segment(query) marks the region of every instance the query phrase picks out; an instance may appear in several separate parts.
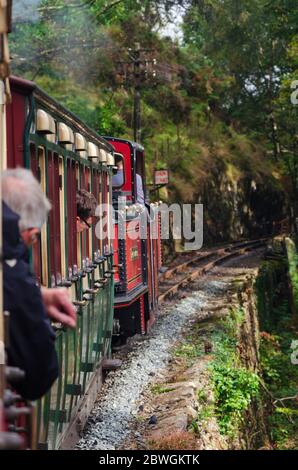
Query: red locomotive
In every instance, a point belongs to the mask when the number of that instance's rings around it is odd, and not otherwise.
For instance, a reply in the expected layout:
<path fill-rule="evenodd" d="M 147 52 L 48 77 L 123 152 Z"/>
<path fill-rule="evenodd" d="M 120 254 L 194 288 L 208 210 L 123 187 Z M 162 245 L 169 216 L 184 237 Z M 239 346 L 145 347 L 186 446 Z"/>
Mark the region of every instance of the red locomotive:
<path fill-rule="evenodd" d="M 106 138 L 114 146 L 116 163 L 120 169 L 120 181 L 113 178 L 113 194 L 114 208 L 118 210 L 119 218 L 115 222 L 114 256 L 119 269 L 115 277 L 114 331 L 121 331 L 122 339 L 135 334 L 145 334 L 153 322 L 158 300 L 158 273 L 161 265 L 160 220 L 156 204 L 146 203 L 146 188 L 144 148 L 140 145 L 126 140 L 114 138 Z M 121 230 L 125 233 L 119 234 L 119 219 L 121 219 L 121 205 L 125 216 L 125 225 Z"/>

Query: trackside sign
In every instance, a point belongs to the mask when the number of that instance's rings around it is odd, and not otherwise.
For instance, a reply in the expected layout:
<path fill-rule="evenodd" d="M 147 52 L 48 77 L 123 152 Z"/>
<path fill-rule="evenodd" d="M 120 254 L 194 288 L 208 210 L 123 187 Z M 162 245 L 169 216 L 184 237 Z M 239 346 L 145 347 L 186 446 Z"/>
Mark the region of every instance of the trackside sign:
<path fill-rule="evenodd" d="M 169 183 L 169 170 L 167 169 L 163 169 L 161 170 L 155 170 L 154 175 L 154 181 L 155 185 L 165 185 Z"/>

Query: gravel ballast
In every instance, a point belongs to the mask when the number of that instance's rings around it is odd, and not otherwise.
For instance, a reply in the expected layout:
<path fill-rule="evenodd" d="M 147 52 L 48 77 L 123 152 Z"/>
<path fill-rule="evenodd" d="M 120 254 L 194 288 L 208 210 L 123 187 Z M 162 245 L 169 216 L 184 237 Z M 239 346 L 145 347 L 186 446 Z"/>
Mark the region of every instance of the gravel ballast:
<path fill-rule="evenodd" d="M 101 395 L 92 412 L 85 429 L 84 435 L 78 444 L 76 449 L 87 450 L 113 450 L 118 448 L 129 432 L 129 424 L 138 411 L 138 402 L 145 387 L 165 369 L 171 356 L 171 349 L 176 341 L 181 339 L 183 333 L 194 318 L 198 318 L 198 314 L 202 309 L 202 320 L 206 314 L 206 309 L 211 300 L 226 289 L 227 283 L 209 279 L 207 283 L 202 283 L 200 290 L 192 293 L 186 298 L 180 301 L 174 306 L 166 306 L 161 309 L 162 314 L 158 318 L 149 335 L 137 342 L 136 348 L 128 356 L 119 370 L 108 375 Z"/>

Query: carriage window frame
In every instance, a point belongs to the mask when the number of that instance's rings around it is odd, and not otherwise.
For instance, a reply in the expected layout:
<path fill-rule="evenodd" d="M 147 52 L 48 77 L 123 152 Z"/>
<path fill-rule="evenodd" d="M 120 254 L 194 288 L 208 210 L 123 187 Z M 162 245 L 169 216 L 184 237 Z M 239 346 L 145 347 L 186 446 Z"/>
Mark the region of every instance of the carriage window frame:
<path fill-rule="evenodd" d="M 121 185 L 114 185 L 113 182 L 113 177 L 112 180 L 112 190 L 119 190 L 124 186 L 126 182 L 125 171 L 125 162 L 124 155 L 120 153 L 116 152 L 115 154 L 114 152 L 114 157 L 120 158 L 122 160 L 123 166 L 123 181 Z M 115 162 L 115 166 L 117 166 L 116 164 Z"/>

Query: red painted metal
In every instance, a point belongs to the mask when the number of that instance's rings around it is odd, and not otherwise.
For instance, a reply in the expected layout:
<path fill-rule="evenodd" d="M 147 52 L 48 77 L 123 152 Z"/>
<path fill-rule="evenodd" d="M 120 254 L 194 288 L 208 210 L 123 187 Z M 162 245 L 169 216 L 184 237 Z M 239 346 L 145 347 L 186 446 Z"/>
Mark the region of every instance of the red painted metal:
<path fill-rule="evenodd" d="M 114 264 L 117 265 L 119 264 L 119 253 L 118 234 L 118 225 L 116 224 L 114 224 Z M 121 268 L 118 268 L 114 276 L 114 279 L 116 283 L 120 281 L 119 273 Z"/>
<path fill-rule="evenodd" d="M 76 170 L 75 161 L 68 159 L 67 162 L 67 182 L 66 209 L 66 222 L 69 229 L 67 233 L 68 233 L 68 267 L 71 268 L 75 265 L 77 265 L 77 236 L 76 219 L 77 215 L 76 204 L 76 191 L 77 187 L 76 178 Z"/>
<path fill-rule="evenodd" d="M 98 205 L 99 203 L 100 182 L 99 177 L 100 176 L 97 171 L 98 170 L 92 170 L 92 192 L 97 202 Z M 98 222 L 98 217 L 94 217 L 92 229 L 93 250 L 97 252 L 97 251 L 100 247 L 98 238 L 96 236 L 96 225 Z"/>
<path fill-rule="evenodd" d="M 127 286 L 127 290 L 129 291 L 133 289 L 142 283 L 142 272 L 141 241 L 139 235 L 139 219 L 135 219 L 134 222 L 130 221 L 126 223 L 126 239 L 125 243 L 126 259 Z M 137 239 L 131 239 L 130 234 L 135 231 L 137 234 Z"/>
<path fill-rule="evenodd" d="M 131 153 L 132 155 L 133 150 L 131 146 L 128 142 L 110 141 L 115 149 L 115 151 L 122 154 L 124 158 L 124 166 L 125 180 L 124 184 L 121 189 L 121 191 L 129 193 L 126 196 L 128 201 L 132 201 L 133 188 L 132 171 L 133 163 Z"/>
<path fill-rule="evenodd" d="M 86 168 L 85 166 L 83 174 L 84 182 L 84 186 L 87 191 L 90 192 L 91 188 L 91 179 L 90 170 L 87 166 Z M 89 235 L 88 231 L 85 232 L 86 246 L 85 256 L 90 259 L 92 259 L 92 247 L 90 246 L 89 239 Z"/>
<path fill-rule="evenodd" d="M 153 302 L 153 294 L 152 275 L 151 255 L 151 249 L 150 232 L 150 228 L 148 223 L 147 230 L 147 259 L 148 285 L 149 293 L 148 291 L 149 301 L 149 307 L 151 310 L 151 306 Z"/>
<path fill-rule="evenodd" d="M 159 212 L 158 217 L 158 222 L 157 220 L 158 226 L 158 271 L 162 266 L 162 253 L 161 236 L 161 215 Z"/>
<path fill-rule="evenodd" d="M 19 166 L 24 167 L 23 140 L 26 118 L 28 105 L 28 98 L 32 93 L 36 86 L 32 82 L 15 77 L 10 77 L 10 84 L 12 95 L 12 102 L 6 106 L 7 141 L 9 144 L 7 147 L 7 168 L 13 168 Z"/>
<path fill-rule="evenodd" d="M 48 197 L 52 205 L 52 209 L 49 214 L 49 228 L 50 250 L 50 275 L 53 276 L 61 275 L 61 242 L 60 219 L 60 189 L 59 166 L 59 159 L 58 155 L 49 151 L 48 154 Z"/>
<path fill-rule="evenodd" d="M 40 284 L 47 283 L 47 280 L 42 280 L 42 266 L 41 245 L 41 241 L 39 238 L 32 247 L 32 253 L 33 269 L 39 283 Z M 38 151 L 36 148 L 35 144 L 31 143 L 30 146 L 30 157 L 31 169 L 34 175 L 38 180 L 40 179 L 39 156 Z"/>
<path fill-rule="evenodd" d="M 12 93 L 12 103 L 8 105 L 6 110 L 7 114 L 7 120 L 6 118 L 7 128 L 7 141 L 9 144 L 7 147 L 7 168 L 13 168 L 19 166 L 24 167 L 23 139 L 26 117 L 26 102 L 27 98 L 25 94 L 22 94 L 13 90 Z"/>
<path fill-rule="evenodd" d="M 154 302 L 156 305 L 158 294 L 158 253 L 158 240 L 154 240 L 153 242 L 154 248 L 154 254 L 153 258 L 154 262 L 153 268 L 154 272 L 154 278 L 155 296 Z"/>
<path fill-rule="evenodd" d="M 109 246 L 108 229 L 107 218 L 108 214 L 107 210 L 103 210 L 103 232 L 104 236 L 103 241 L 103 251 L 106 255 L 109 251 Z M 106 207 L 109 202 L 108 195 L 108 176 L 107 172 L 103 172 L 102 175 L 102 202 Z"/>
<path fill-rule="evenodd" d="M 54 153 L 54 198 L 55 212 L 54 210 L 55 218 L 55 224 L 54 245 L 52 248 L 55 253 L 55 262 L 56 274 L 61 274 L 61 234 L 60 203 L 60 192 L 61 186 L 60 186 L 59 163 L 59 158 L 58 154 Z"/>
<path fill-rule="evenodd" d="M 90 174 L 90 170 L 87 166 L 83 165 L 81 165 L 80 178 L 80 188 L 90 192 L 91 186 Z M 89 243 L 89 235 L 87 231 L 84 231 L 84 232 L 80 234 L 82 242 L 81 245 L 81 249 L 82 259 L 90 258 L 92 257 L 90 244 Z"/>
<path fill-rule="evenodd" d="M 149 302 L 150 308 L 154 309 L 157 307 L 158 297 L 158 278 L 160 258 L 159 254 L 160 248 L 159 246 L 160 242 L 159 217 L 148 224 L 148 239 L 147 243 L 148 255 L 148 276 L 149 298 Z M 158 235 L 158 239 L 156 239 L 156 232 Z"/>

